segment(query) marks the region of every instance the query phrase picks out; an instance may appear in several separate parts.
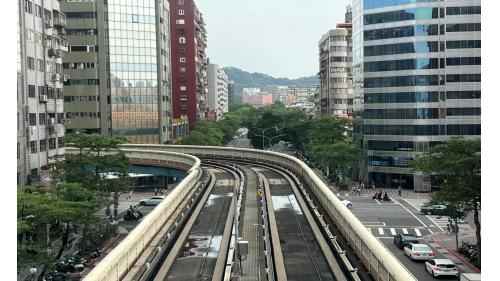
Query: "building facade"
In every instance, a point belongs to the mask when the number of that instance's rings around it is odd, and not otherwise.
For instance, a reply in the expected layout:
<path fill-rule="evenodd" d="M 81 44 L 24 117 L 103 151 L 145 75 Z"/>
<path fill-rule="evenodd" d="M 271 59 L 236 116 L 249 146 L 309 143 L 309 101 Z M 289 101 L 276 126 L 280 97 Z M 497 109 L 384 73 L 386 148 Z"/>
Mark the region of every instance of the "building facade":
<path fill-rule="evenodd" d="M 68 132 L 78 130 L 112 136 L 123 136 L 133 143 L 167 143 L 171 141 L 171 120 L 172 116 L 171 101 L 171 82 L 169 28 L 169 3 L 165 0 L 145 0 L 140 3 L 121 0 L 110 0 L 106 2 L 100 1 L 67 1 L 61 3 L 62 9 L 66 12 L 69 52 L 64 58 L 63 71 L 70 77 L 65 83 L 65 107 Z"/>
<path fill-rule="evenodd" d="M 218 121 L 222 119 L 224 113 L 228 112 L 229 101 L 228 100 L 228 78 L 224 71 L 216 64 L 208 64 L 207 67 L 208 93 L 207 97 L 208 99 L 208 107 L 214 111 L 214 120 Z"/>
<path fill-rule="evenodd" d="M 314 99 L 316 94 L 318 90 L 317 86 L 306 87 L 290 86 L 288 87 L 287 88 L 287 92 L 285 100 L 285 105 L 290 106 L 299 103 L 303 104 L 308 103 L 314 103 Z"/>
<path fill-rule="evenodd" d="M 67 50 L 67 44 L 65 40 L 65 31 L 66 19 L 60 8 L 58 1 L 26 0 L 19 0 L 17 7 L 18 14 L 17 35 L 17 136 L 17 184 L 28 184 L 42 180 L 50 165 L 53 161 L 52 157 L 64 154 L 63 141 L 64 134 L 63 83 L 66 78 L 62 70 L 62 56 Z"/>
<path fill-rule="evenodd" d="M 410 0 L 393 0 L 389 1 L 369 0 L 355 0 L 353 4 L 353 50 L 355 77 L 355 97 L 360 99 L 355 103 L 357 111 L 362 112 L 361 120 L 366 167 L 363 176 L 365 182 L 381 187 L 396 187 L 400 186 L 417 191 L 431 191 L 432 182 L 426 182 L 422 174 L 413 172 L 408 168 L 408 163 L 421 153 L 453 136 L 460 136 L 466 138 L 481 138 L 481 91 L 480 87 L 481 41 L 481 7 L 479 0 L 418 1 Z"/>
<path fill-rule="evenodd" d="M 231 80 L 231 81 L 228 82 L 228 101 L 229 105 L 237 104 L 238 103 L 238 99 L 236 95 L 236 87 L 235 82 Z M 241 103 L 240 101 L 239 103 Z"/>
<path fill-rule="evenodd" d="M 207 45 L 207 37 L 203 15 L 197 8 L 193 0 L 169 0 L 171 15 L 170 19 L 171 41 L 172 79 L 172 96 L 173 116 L 174 138 L 189 133 L 185 125 L 188 124 L 190 129 L 194 127 L 196 119 L 206 119 L 209 115 L 209 110 L 207 98 L 208 91 L 207 86 L 207 75 L 206 70 L 207 58 L 205 52 Z"/>
<path fill-rule="evenodd" d="M 334 115 L 348 117 L 353 116 L 353 87 L 352 64 L 352 25 L 351 20 L 352 10 L 349 5 L 346 12 L 345 23 L 338 23 L 336 28 L 331 30 L 323 36 L 319 42 L 320 69 L 319 73 L 320 81 L 317 109 L 318 116 L 323 116 Z"/>

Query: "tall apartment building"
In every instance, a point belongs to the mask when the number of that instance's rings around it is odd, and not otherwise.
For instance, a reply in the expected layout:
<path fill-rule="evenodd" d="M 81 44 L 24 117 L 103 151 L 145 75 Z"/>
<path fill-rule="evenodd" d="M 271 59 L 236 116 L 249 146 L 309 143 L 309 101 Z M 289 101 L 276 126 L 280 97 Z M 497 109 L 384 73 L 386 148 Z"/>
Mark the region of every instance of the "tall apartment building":
<path fill-rule="evenodd" d="M 208 106 L 214 111 L 214 115 L 212 119 L 218 121 L 222 119 L 224 113 L 228 112 L 228 78 L 224 71 L 216 64 L 208 64 L 207 67 L 208 93 L 207 97 L 208 101 Z"/>
<path fill-rule="evenodd" d="M 64 58 L 63 70 L 70 78 L 64 83 L 65 93 L 64 100 L 68 132 L 78 130 L 112 136 L 124 136 L 133 143 L 168 143 L 171 139 L 171 81 L 169 29 L 169 5 L 167 0 L 122 1 L 67 1 L 60 4 L 67 17 L 67 31 L 70 50 Z"/>
<path fill-rule="evenodd" d="M 207 118 L 209 111 L 207 96 L 207 75 L 206 70 L 207 58 L 205 52 L 207 45 L 207 37 L 204 20 L 201 13 L 197 8 L 193 0 L 169 0 L 171 15 L 170 21 L 171 37 L 172 83 L 172 94 L 174 137 L 187 134 L 185 126 L 186 122 L 189 124 L 189 128 L 193 128 L 195 124 L 196 119 L 203 119 Z"/>
<path fill-rule="evenodd" d="M 51 163 L 51 157 L 63 154 L 64 150 L 62 143 L 65 131 L 63 123 L 64 119 L 63 102 L 63 84 L 65 77 L 62 73 L 62 53 L 68 50 L 65 40 L 65 15 L 60 11 L 59 1 L 27 0 L 18 0 L 17 49 L 17 86 L 17 184 L 25 184 L 40 180 Z"/>
<path fill-rule="evenodd" d="M 323 116 L 334 115 L 348 117 L 353 115 L 353 87 L 352 64 L 352 25 L 351 21 L 352 15 L 352 10 L 350 6 L 347 6 L 347 10 L 345 16 L 345 23 L 341 23 L 337 24 L 337 28 L 329 30 L 321 39 L 319 43 L 320 69 L 319 73 L 320 81 L 317 109 L 318 116 Z"/>
<path fill-rule="evenodd" d="M 374 183 L 378 187 L 396 187 L 400 186 L 418 191 L 430 191 L 432 183 L 425 182 L 422 174 L 412 172 L 408 167 L 408 162 L 429 148 L 454 136 L 461 136 L 465 138 L 480 138 L 481 130 L 481 83 L 480 65 L 481 61 L 481 8 L 480 0 L 417 1 L 411 0 L 388 1 L 370 0 L 354 0 L 353 5 L 353 50 L 356 85 L 356 96 L 362 98 L 358 104 L 362 110 L 362 125 L 363 141 L 366 164 L 364 176 L 365 182 Z"/>

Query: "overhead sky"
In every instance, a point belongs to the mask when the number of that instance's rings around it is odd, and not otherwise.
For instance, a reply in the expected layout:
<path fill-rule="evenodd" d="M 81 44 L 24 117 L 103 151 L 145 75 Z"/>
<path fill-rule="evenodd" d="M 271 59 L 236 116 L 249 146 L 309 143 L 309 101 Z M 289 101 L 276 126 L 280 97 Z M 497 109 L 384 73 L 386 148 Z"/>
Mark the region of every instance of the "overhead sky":
<path fill-rule="evenodd" d="M 345 6 L 350 2 L 346 0 L 316 0 L 312 1 L 296 0 L 194 0 L 197 6 L 204 16 L 208 35 L 208 47 L 207 52 L 211 63 L 215 63 L 222 67 L 227 66 L 234 66 L 250 72 L 260 72 L 276 77 L 295 78 L 314 75 L 318 72 L 318 41 L 330 28 L 335 28 L 337 23 L 344 21 Z"/>

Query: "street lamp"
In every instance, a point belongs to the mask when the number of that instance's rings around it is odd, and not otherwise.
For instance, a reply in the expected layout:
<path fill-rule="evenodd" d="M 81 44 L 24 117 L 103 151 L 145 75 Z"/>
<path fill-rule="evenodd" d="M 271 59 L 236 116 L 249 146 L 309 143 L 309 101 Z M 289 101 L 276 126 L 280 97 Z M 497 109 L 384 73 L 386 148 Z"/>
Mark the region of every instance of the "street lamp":
<path fill-rule="evenodd" d="M 275 138 L 281 137 L 287 135 L 285 134 L 279 134 L 281 135 L 274 136 L 270 138 L 266 136 L 262 135 L 255 135 L 258 136 L 262 136 L 262 137 L 267 139 L 269 142 L 271 148 L 272 142 L 272 140 Z"/>
<path fill-rule="evenodd" d="M 277 131 L 279 130 L 277 126 L 272 126 L 274 127 L 271 127 L 263 129 L 259 127 L 255 127 L 253 128 L 261 130 L 262 134 L 261 137 L 262 135 L 262 150 L 264 150 L 264 143 L 265 131 L 269 129 L 275 129 Z"/>

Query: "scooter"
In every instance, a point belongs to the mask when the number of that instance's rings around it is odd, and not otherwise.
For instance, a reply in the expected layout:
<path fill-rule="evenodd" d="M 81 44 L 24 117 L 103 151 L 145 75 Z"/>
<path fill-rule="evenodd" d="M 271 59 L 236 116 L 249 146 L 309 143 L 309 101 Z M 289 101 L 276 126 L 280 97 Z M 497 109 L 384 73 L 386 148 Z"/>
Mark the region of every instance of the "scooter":
<path fill-rule="evenodd" d="M 134 212 L 128 211 L 127 212 L 124 216 L 124 220 L 136 220 L 136 221 L 142 218 L 143 216 L 143 214 L 139 211 Z"/>

